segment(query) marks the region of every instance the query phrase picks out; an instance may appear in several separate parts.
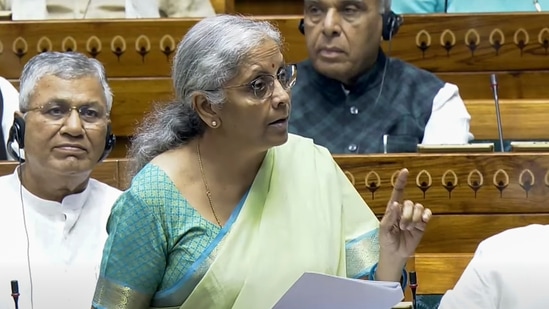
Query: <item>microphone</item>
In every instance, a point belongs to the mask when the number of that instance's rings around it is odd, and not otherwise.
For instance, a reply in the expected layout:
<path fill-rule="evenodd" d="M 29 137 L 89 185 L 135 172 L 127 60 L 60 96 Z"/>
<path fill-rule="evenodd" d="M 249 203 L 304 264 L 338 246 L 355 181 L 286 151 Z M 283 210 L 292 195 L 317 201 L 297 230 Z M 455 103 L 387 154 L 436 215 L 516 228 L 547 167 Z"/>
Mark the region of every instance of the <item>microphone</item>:
<path fill-rule="evenodd" d="M 417 285 L 418 287 L 416 273 L 415 271 L 410 271 L 409 274 L 409 286 L 411 290 L 412 294 L 412 308 L 415 309 L 416 309 L 416 295 Z"/>
<path fill-rule="evenodd" d="M 500 144 L 500 152 L 504 152 L 503 136 L 502 129 L 501 116 L 499 102 L 498 88 L 498 84 L 497 79 L 495 74 L 491 74 L 490 78 L 491 84 L 494 100 L 496 112 L 497 122 L 498 133 Z"/>
<path fill-rule="evenodd" d="M 536 10 L 537 12 L 541 12 L 541 10 L 542 12 L 541 7 L 538 0 L 534 0 L 533 2 Z"/>
<path fill-rule="evenodd" d="M 18 301 L 20 294 L 19 295 L 19 290 L 18 281 L 16 280 L 12 280 L 11 283 L 11 295 L 14 300 L 15 305 L 15 309 L 18 309 Z"/>

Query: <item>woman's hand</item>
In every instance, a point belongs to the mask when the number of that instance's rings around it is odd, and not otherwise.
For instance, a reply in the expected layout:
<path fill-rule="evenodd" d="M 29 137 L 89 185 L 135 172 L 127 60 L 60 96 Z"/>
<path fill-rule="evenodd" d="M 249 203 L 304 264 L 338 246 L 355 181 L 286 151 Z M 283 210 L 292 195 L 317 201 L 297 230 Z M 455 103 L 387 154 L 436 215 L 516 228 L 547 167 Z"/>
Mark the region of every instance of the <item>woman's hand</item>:
<path fill-rule="evenodd" d="M 432 216 L 432 212 L 428 209 L 424 208 L 423 205 L 407 200 L 403 202 L 404 191 L 408 175 L 408 169 L 402 169 L 399 173 L 390 199 L 387 206 L 385 214 L 382 219 L 380 225 L 379 237 L 380 245 L 380 257 L 390 257 L 406 261 L 409 256 L 413 255 L 424 234 L 427 224 Z"/>

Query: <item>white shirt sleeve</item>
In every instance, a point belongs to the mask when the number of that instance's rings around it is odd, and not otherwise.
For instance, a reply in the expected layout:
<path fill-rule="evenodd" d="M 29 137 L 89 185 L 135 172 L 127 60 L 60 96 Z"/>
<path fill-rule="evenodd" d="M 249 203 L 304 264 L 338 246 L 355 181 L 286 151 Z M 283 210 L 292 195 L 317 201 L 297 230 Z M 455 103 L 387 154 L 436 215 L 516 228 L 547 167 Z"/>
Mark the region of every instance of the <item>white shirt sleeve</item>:
<path fill-rule="evenodd" d="M 471 117 L 467 110 L 463 101 L 460 96 L 458 86 L 447 83 L 438 92 L 433 101 L 433 106 L 431 115 L 426 126 L 422 144 L 429 144 L 433 145 L 440 144 L 466 144 L 473 139 L 473 135 L 469 131 Z"/>
<path fill-rule="evenodd" d="M 497 298 L 495 294 L 497 283 L 492 280 L 493 277 L 489 275 L 489 268 L 490 260 L 483 258 L 482 247 L 482 242 L 475 253 L 473 258 L 452 290 L 447 291 L 442 298 L 439 309 L 460 309 L 464 308 L 471 309 L 498 309 Z"/>
<path fill-rule="evenodd" d="M 4 141 L 7 142 L 9 131 L 13 123 L 14 113 L 19 110 L 19 94 L 17 90 L 10 82 L 5 79 L 0 77 L 0 89 L 2 93 L 3 99 L 3 105 L 4 109 L 1 121 L 2 132 L 4 137 Z M 8 159 L 14 160 L 8 153 Z M 0 145 L 0 147 L 6 147 L 6 145 Z"/>

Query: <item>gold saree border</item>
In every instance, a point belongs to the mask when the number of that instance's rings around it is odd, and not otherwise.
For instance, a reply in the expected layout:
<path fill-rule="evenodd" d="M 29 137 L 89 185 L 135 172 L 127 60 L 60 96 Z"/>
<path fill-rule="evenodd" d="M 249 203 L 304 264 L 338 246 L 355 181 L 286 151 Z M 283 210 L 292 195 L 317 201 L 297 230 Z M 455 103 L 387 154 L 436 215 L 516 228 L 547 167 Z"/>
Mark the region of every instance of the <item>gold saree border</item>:
<path fill-rule="evenodd" d="M 147 295 L 133 290 L 131 288 L 122 286 L 114 283 L 103 277 L 100 277 L 97 284 L 98 289 L 96 289 L 93 300 L 93 304 L 95 308 L 105 308 L 112 309 L 110 308 L 124 309 L 149 308 L 151 295 Z"/>

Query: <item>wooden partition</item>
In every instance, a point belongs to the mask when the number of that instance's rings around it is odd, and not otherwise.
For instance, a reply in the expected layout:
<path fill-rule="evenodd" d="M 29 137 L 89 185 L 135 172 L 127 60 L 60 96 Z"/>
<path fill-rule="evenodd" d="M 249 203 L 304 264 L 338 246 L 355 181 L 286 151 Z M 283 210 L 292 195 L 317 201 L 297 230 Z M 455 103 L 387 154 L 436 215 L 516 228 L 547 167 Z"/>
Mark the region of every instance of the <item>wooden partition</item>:
<path fill-rule="evenodd" d="M 472 116 L 471 129 L 477 139 L 498 139 L 489 78 L 490 73 L 497 72 L 499 79 L 499 93 L 502 103 L 504 133 L 505 139 L 549 139 L 549 131 L 545 130 L 544 119 L 549 110 L 549 88 L 546 84 L 549 79 L 549 14 L 544 13 L 526 14 L 473 14 L 405 16 L 405 22 L 390 46 L 386 42 L 382 45 L 390 54 L 419 67 L 433 72 L 445 80 L 457 84 Z M 0 75 L 16 83 L 24 64 L 33 56 L 45 50 L 77 50 L 99 59 L 106 67 L 115 96 L 115 101 L 112 115 L 114 132 L 122 141 L 133 133 L 135 125 L 151 107 L 152 102 L 169 100 L 172 96 L 170 77 L 171 58 L 180 39 L 198 20 L 160 19 L 156 20 L 50 21 L 30 22 L 0 22 Z M 286 40 L 285 56 L 289 62 L 297 62 L 307 58 L 304 37 L 296 30 L 301 16 L 259 16 L 255 18 L 269 20 L 279 28 Z"/>

